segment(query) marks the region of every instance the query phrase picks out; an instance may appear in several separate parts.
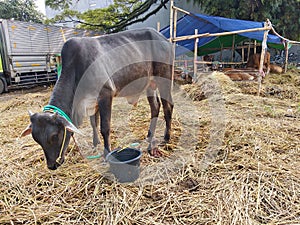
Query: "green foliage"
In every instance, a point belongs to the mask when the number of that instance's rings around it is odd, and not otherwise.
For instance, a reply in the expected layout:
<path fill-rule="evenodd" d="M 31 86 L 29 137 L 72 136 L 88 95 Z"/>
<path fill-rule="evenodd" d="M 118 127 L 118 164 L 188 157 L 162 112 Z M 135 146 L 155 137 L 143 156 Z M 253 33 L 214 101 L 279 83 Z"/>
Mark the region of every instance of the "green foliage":
<path fill-rule="evenodd" d="M 0 14 L 2 19 L 9 19 L 13 18 L 17 20 L 24 21 L 30 21 L 40 23 L 43 21 L 43 15 L 39 12 L 36 10 L 36 6 L 34 2 L 34 0 L 2 0 L 4 1 L 0 1 Z"/>
<path fill-rule="evenodd" d="M 238 19 L 258 21 L 266 21 L 266 19 L 270 19 L 276 31 L 283 36 L 288 38 L 292 40 L 300 40 L 300 16 L 299 18 L 300 0 L 288 0 L 290 1 L 282 0 L 227 0 L 225 5 L 223 0 L 188 0 L 190 1 L 194 1 L 195 5 L 199 6 L 206 14 Z"/>
<path fill-rule="evenodd" d="M 65 9 L 62 13 L 58 14 L 53 18 L 51 19 L 47 19 L 45 20 L 45 24 L 51 24 L 56 22 L 65 21 L 67 17 L 71 21 L 73 21 L 73 18 L 76 17 L 76 18 L 81 16 L 80 12 L 74 10 L 70 10 L 68 7 L 67 9 Z"/>
<path fill-rule="evenodd" d="M 69 9 L 71 4 L 72 4 L 72 0 L 45 0 L 45 4 L 51 8 L 55 10 L 65 9 Z"/>

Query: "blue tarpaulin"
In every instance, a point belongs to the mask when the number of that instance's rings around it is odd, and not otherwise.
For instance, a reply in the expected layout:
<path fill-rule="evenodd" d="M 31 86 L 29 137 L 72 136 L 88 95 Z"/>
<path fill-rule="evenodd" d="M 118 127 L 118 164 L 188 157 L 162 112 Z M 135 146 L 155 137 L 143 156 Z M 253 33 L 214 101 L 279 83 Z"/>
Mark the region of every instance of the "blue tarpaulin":
<path fill-rule="evenodd" d="M 210 16 L 202 14 L 193 14 L 191 13 L 180 18 L 177 23 L 176 37 L 191 35 L 195 35 L 195 29 L 198 29 L 198 34 L 211 33 L 209 34 L 243 30 L 257 28 L 264 28 L 264 22 L 259 22 L 225 18 L 216 16 Z M 253 32 L 249 32 L 231 35 L 221 36 L 207 37 L 203 37 L 199 38 L 198 47 L 198 55 L 204 55 L 218 51 L 222 48 L 227 47 L 231 47 L 233 40 L 233 35 L 235 44 L 247 39 L 254 39 L 258 41 L 262 41 L 263 39 L 264 31 L 255 31 Z M 176 55 L 179 55 L 194 50 L 194 45 L 195 39 L 190 39 L 192 40 L 187 40 L 176 42 L 177 44 Z M 267 43 L 269 47 L 280 49 L 284 49 L 283 43 L 280 37 L 272 34 L 268 34 Z M 170 27 L 168 26 L 161 30 L 161 32 L 166 38 L 170 38 Z"/>

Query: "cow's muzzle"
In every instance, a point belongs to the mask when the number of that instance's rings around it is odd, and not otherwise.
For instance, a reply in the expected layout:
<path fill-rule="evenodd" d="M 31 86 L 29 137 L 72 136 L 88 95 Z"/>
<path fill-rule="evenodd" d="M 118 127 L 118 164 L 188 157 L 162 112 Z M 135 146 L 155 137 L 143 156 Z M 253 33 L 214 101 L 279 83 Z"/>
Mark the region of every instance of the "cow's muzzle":
<path fill-rule="evenodd" d="M 48 169 L 52 170 L 56 170 L 57 168 L 63 164 L 64 160 L 62 157 L 60 160 L 55 162 L 51 164 L 46 165 L 48 166 Z"/>

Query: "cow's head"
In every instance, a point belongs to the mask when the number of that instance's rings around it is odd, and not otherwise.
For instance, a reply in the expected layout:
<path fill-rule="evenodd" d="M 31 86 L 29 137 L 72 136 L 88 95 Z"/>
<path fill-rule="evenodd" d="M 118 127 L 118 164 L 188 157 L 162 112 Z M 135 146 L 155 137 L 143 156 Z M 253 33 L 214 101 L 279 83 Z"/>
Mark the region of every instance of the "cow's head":
<path fill-rule="evenodd" d="M 75 132 L 79 133 L 80 132 L 75 126 L 62 116 L 57 113 L 51 113 L 47 112 L 39 113 L 34 113 L 29 112 L 31 124 L 22 132 L 21 137 L 28 135 L 31 133 L 33 138 L 43 149 L 46 158 L 48 169 L 54 170 L 58 168 L 64 161 L 64 154 L 66 150 L 70 140 L 71 134 Z"/>

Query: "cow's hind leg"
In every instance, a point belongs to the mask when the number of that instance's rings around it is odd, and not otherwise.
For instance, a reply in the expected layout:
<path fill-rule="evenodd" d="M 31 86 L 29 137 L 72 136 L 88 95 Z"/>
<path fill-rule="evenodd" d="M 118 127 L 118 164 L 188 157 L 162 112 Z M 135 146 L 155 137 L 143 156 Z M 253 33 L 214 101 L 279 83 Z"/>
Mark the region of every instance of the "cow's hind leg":
<path fill-rule="evenodd" d="M 154 137 L 157 121 L 159 114 L 160 107 L 160 103 L 159 99 L 157 95 L 157 91 L 152 89 L 150 86 L 147 90 L 147 99 L 149 103 L 151 112 L 151 119 L 149 128 L 147 138 L 147 140 L 151 143 L 152 138 Z"/>
<path fill-rule="evenodd" d="M 150 106 L 151 114 L 151 119 L 147 137 L 147 139 L 149 143 L 148 149 L 147 149 L 149 154 L 155 157 L 161 156 L 158 150 L 156 141 L 154 137 L 156 127 L 159 114 L 160 107 L 160 103 L 161 104 L 156 90 L 153 90 L 150 86 L 147 90 L 147 98 Z"/>
<path fill-rule="evenodd" d="M 170 138 L 171 124 L 172 120 L 173 106 L 173 102 L 171 92 L 171 85 L 172 85 L 171 81 L 167 81 L 165 82 L 161 82 L 164 84 L 158 84 L 158 88 L 160 93 L 161 100 L 163 107 L 164 114 L 164 118 L 166 123 L 166 127 L 164 135 L 164 138 L 165 142 L 169 142 Z"/>

